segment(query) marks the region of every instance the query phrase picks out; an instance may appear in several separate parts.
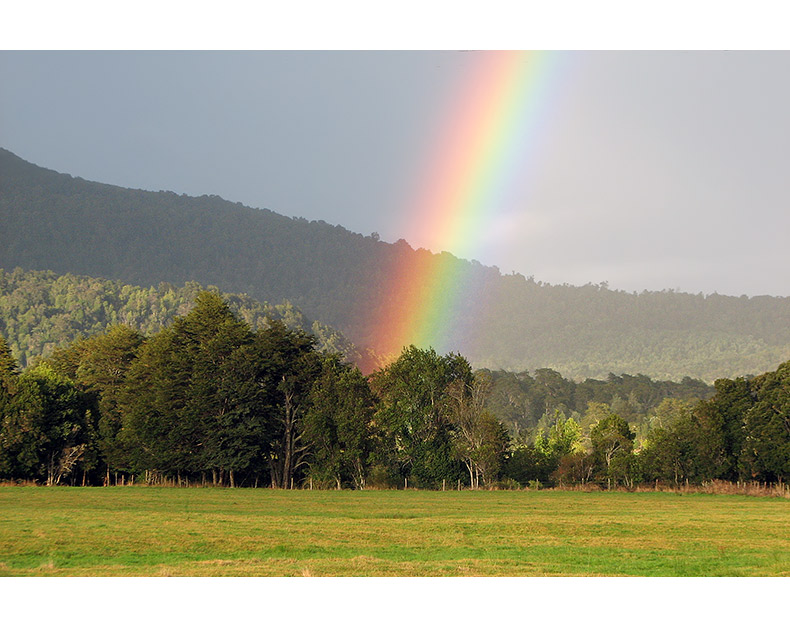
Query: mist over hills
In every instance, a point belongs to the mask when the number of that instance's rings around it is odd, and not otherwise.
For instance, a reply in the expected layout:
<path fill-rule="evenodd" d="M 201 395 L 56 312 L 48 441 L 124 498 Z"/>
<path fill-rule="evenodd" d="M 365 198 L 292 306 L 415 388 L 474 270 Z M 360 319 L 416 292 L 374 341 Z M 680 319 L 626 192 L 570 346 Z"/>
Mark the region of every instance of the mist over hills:
<path fill-rule="evenodd" d="M 214 196 L 190 197 L 173 193 L 133 190 L 84 180 L 38 167 L 0 148 L 0 267 L 8 270 L 17 267 L 100 277 L 143 286 L 194 281 L 268 302 L 290 301 L 308 317 L 336 328 L 358 346 L 379 350 L 370 322 L 383 306 L 399 312 L 400 303 L 387 301 L 389 267 L 415 256 L 434 253 L 412 249 L 404 240 L 391 244 L 326 223 L 285 217 L 267 209 L 255 209 Z M 672 291 L 633 293 L 609 290 L 605 285 L 550 285 L 444 254 L 475 287 L 476 308 L 447 312 L 447 319 L 461 331 L 446 344 L 435 346 L 441 353 L 452 349 L 466 355 L 474 366 L 517 371 L 548 367 L 575 378 L 604 377 L 609 373 L 639 373 L 663 379 L 732 377 L 771 370 L 790 356 L 790 297 L 740 297 L 677 293 Z"/>

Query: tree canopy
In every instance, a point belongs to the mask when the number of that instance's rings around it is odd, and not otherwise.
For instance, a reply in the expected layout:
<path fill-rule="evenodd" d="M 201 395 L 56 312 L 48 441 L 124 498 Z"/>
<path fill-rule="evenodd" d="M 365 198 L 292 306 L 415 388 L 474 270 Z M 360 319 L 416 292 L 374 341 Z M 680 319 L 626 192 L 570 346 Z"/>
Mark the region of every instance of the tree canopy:
<path fill-rule="evenodd" d="M 0 334 L 0 479 L 56 483 L 107 484 L 136 481 L 200 485 L 340 488 L 413 487 L 432 489 L 560 485 L 593 483 L 610 488 L 657 482 L 675 485 L 716 480 L 785 482 L 790 471 L 790 362 L 756 377 L 716 380 L 712 395 L 692 396 L 705 388 L 690 380 L 670 385 L 640 376 L 574 383 L 550 369 L 518 374 L 474 370 L 463 355 L 407 346 L 393 362 L 367 376 L 338 353 L 319 349 L 316 337 L 271 318 L 255 329 L 216 291 L 198 292 L 192 308 L 149 336 L 121 324 L 56 350 L 38 364 L 20 370 L 4 337 Z M 540 418 L 512 429 L 496 412 L 506 394 L 514 407 Z"/>

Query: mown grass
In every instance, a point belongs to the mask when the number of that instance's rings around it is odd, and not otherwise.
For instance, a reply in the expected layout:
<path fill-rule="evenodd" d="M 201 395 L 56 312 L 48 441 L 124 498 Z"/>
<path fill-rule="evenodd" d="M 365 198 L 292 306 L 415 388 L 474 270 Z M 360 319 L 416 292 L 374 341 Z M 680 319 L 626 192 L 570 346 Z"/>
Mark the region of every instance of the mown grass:
<path fill-rule="evenodd" d="M 92 488 L 0 487 L 0 576 L 494 576 L 790 576 L 790 500 L 742 496 L 564 492 L 280 491 L 265 489 L 189 489 L 142 487 Z"/>

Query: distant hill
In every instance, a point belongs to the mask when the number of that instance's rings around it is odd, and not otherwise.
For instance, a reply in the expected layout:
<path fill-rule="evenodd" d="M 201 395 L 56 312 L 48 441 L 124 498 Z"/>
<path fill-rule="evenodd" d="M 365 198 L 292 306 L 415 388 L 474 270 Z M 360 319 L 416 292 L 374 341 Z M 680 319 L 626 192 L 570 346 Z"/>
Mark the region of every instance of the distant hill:
<path fill-rule="evenodd" d="M 142 286 L 195 281 L 269 302 L 289 301 L 308 316 L 336 328 L 357 345 L 380 350 L 367 324 L 375 303 L 385 302 L 388 267 L 429 252 L 412 249 L 404 240 L 390 244 L 325 223 L 285 217 L 265 209 L 254 209 L 213 196 L 190 197 L 169 192 L 149 192 L 90 182 L 33 165 L 4 150 L 0 152 L 0 267 L 34 269 L 102 277 Z M 678 380 L 685 376 L 709 380 L 771 370 L 790 357 L 790 298 L 709 296 L 664 292 L 625 293 L 600 286 L 549 285 L 451 256 L 447 258 L 478 286 L 478 301 L 484 305 L 472 316 L 466 311 L 447 311 L 448 320 L 461 321 L 469 332 L 454 338 L 436 350 L 460 350 L 477 367 L 520 371 L 548 367 L 575 378 L 604 377 L 609 373 L 641 373 L 652 377 Z"/>
<path fill-rule="evenodd" d="M 140 287 L 109 280 L 69 274 L 57 275 L 50 271 L 27 271 L 17 268 L 10 272 L 0 269 L 0 333 L 7 341 L 15 358 L 24 369 L 38 358 L 47 356 L 57 347 L 66 346 L 82 335 L 86 337 L 105 331 L 110 325 L 125 324 L 146 335 L 152 335 L 170 324 L 176 316 L 182 316 L 190 311 L 199 292 L 205 289 L 220 291 L 211 286 L 207 288 L 191 281 L 179 287 L 162 282 L 157 287 Z M 340 353 L 372 370 L 378 363 L 375 356 L 356 347 L 340 333 L 322 323 L 309 320 L 296 308 L 286 301 L 277 305 L 258 302 L 245 295 L 222 294 L 233 311 L 254 329 L 263 328 L 267 318 L 282 320 L 289 328 L 302 330 L 315 335 L 319 349 Z"/>

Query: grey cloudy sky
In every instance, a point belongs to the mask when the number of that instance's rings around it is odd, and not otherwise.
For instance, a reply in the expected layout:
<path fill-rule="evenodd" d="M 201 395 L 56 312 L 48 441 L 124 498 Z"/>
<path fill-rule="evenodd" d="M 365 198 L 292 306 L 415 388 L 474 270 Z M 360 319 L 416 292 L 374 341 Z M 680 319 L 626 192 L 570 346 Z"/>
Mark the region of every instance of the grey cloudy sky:
<path fill-rule="evenodd" d="M 457 86 L 463 83 L 478 52 L 11 52 L 0 52 L 0 145 L 32 163 L 84 178 L 135 188 L 172 191 L 192 195 L 211 194 L 285 214 L 330 222 L 367 234 L 376 230 L 386 242 L 404 238 L 416 247 L 425 244 L 408 207 L 436 131 L 457 105 Z M 608 282 L 610 287 L 631 291 L 671 289 L 709 293 L 790 296 L 790 54 L 781 52 L 592 52 L 557 54 L 540 129 L 540 146 L 523 165 L 526 183 L 508 197 L 508 206 L 492 211 L 475 258 L 482 262 L 552 283 Z"/>

